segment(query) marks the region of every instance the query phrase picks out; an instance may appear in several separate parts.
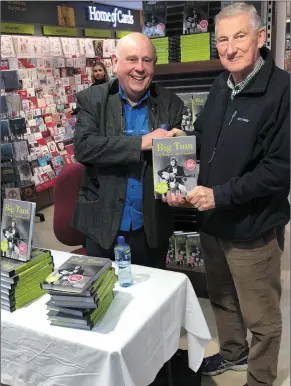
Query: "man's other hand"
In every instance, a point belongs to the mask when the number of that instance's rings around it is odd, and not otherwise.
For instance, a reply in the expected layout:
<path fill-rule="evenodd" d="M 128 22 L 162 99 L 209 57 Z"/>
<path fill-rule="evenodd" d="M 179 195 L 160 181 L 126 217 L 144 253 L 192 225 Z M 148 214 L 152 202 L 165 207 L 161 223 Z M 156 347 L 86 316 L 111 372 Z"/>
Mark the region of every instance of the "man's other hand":
<path fill-rule="evenodd" d="M 173 137 L 186 136 L 188 135 L 183 131 L 179 129 L 175 128 L 174 127 L 171 131 L 173 135 Z"/>
<path fill-rule="evenodd" d="M 169 191 L 168 192 L 166 196 L 163 195 L 162 197 L 162 201 L 168 203 L 169 206 L 180 206 L 186 204 L 186 200 L 180 195 L 176 195 L 176 194 Z"/>
<path fill-rule="evenodd" d="M 204 211 L 215 208 L 215 203 L 213 189 L 201 186 L 196 186 L 192 191 L 187 194 L 186 198 L 187 202 L 191 203 L 192 205 L 200 211 Z"/>
<path fill-rule="evenodd" d="M 152 132 L 143 136 L 142 137 L 142 147 L 141 147 L 143 151 L 150 150 L 152 149 L 152 140 L 156 138 L 163 138 L 172 137 L 174 136 L 171 129 L 171 131 L 168 131 L 161 128 L 157 128 L 159 129 L 156 129 Z"/>

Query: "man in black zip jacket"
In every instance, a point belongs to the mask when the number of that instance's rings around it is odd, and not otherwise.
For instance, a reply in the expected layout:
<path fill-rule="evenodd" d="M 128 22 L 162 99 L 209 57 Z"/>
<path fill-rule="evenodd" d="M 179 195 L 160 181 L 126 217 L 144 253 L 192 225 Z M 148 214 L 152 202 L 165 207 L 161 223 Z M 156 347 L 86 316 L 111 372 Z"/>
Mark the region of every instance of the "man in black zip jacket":
<path fill-rule="evenodd" d="M 227 71 L 221 74 L 214 83 L 204 108 L 195 122 L 195 133 L 200 144 L 200 173 L 197 187 L 188 194 L 186 200 L 194 205 L 203 215 L 201 231 L 201 244 L 204 257 L 209 296 L 216 319 L 220 345 L 220 353 L 204 359 L 203 370 L 204 375 L 216 375 L 228 370 L 243 370 L 248 368 L 247 386 L 272 386 L 276 378 L 278 357 L 282 327 L 280 307 L 281 286 L 280 279 L 280 261 L 284 245 L 284 228 L 290 217 L 288 197 L 290 182 L 290 81 L 289 74 L 276 67 L 269 50 L 264 47 L 265 33 L 255 8 L 251 5 L 235 2 L 221 11 L 216 18 L 216 29 L 217 47 L 221 62 Z M 170 195 L 167 199 L 170 205 L 183 204 L 184 200 Z M 250 349 L 246 338 L 248 328 L 252 334 Z"/>

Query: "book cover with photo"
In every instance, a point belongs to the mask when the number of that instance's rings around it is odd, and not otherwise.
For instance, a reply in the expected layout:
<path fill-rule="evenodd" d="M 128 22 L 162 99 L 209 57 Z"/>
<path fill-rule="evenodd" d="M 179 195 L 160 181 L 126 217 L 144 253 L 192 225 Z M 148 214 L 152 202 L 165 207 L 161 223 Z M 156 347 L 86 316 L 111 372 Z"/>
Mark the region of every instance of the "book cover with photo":
<path fill-rule="evenodd" d="M 1 232 L 1 256 L 23 261 L 29 261 L 31 254 L 31 248 L 34 225 L 36 203 L 8 199 L 4 199 L 3 204 Z"/>
<path fill-rule="evenodd" d="M 202 256 L 200 238 L 200 234 L 196 233 L 198 234 L 191 234 L 186 236 L 187 238 L 186 242 L 187 262 L 188 267 L 192 268 L 195 271 L 204 271 L 204 261 Z"/>
<path fill-rule="evenodd" d="M 193 124 L 194 120 L 193 113 L 193 95 L 188 93 L 185 93 L 181 94 L 177 94 L 177 95 L 184 103 L 184 109 L 183 109 L 181 125 L 182 130 L 186 132 L 186 133 L 190 133 L 194 131 L 194 128 Z"/>
<path fill-rule="evenodd" d="M 193 104 L 193 124 L 201 111 L 205 104 L 209 93 L 207 92 L 199 92 L 201 93 L 196 92 L 198 93 L 193 93 L 193 98 L 192 96 Z"/>
<path fill-rule="evenodd" d="M 77 293 L 79 294 L 86 290 L 106 269 L 112 265 L 111 260 L 105 258 L 85 256 L 71 256 L 68 260 L 50 274 L 41 285 L 42 288 L 50 291 L 65 292 Z"/>
<path fill-rule="evenodd" d="M 166 33 L 166 21 L 167 3 L 164 1 L 158 1 L 154 2 L 143 2 L 143 24 L 142 33 L 150 38 L 157 37 L 164 37 Z"/>
<path fill-rule="evenodd" d="M 183 27 L 183 34 L 189 34 L 206 32 L 208 31 L 209 15 L 209 2 L 191 1 L 185 1 L 184 4 Z"/>
<path fill-rule="evenodd" d="M 153 139 L 153 147 L 152 151 L 153 159 L 154 189 L 155 198 L 160 199 L 169 192 L 172 192 L 183 197 L 197 185 L 196 168 L 196 136 L 184 136 L 182 137 L 178 137 L 158 139 Z"/>

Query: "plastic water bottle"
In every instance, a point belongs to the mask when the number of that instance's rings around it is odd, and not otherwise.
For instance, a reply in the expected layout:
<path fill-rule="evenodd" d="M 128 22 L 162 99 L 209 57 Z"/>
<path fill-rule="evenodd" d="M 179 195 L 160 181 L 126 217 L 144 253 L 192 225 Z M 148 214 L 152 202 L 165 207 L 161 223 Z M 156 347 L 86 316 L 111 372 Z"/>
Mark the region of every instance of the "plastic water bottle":
<path fill-rule="evenodd" d="M 132 283 L 131 260 L 131 252 L 130 247 L 126 242 L 125 244 L 125 240 L 124 236 L 118 236 L 117 240 L 117 244 L 114 249 L 115 256 L 115 260 L 118 268 L 118 281 L 121 287 L 127 287 L 131 285 Z"/>

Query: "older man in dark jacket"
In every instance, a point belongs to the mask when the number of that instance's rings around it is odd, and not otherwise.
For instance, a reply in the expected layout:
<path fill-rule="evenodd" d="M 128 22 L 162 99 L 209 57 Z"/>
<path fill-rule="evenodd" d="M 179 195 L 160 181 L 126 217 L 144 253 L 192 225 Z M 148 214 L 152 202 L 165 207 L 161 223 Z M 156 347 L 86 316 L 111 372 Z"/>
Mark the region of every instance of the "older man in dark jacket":
<path fill-rule="evenodd" d="M 202 370 L 205 375 L 216 375 L 228 370 L 248 370 L 247 386 L 273 386 L 276 376 L 282 326 L 280 307 L 281 286 L 280 277 L 280 260 L 284 246 L 284 227 L 291 218 L 288 197 L 290 182 L 290 75 L 276 66 L 269 50 L 264 47 L 265 32 L 254 6 L 236 2 L 222 10 L 216 18 L 216 30 L 217 46 L 221 62 L 227 70 L 215 81 L 204 108 L 195 122 L 195 133 L 200 141 L 200 173 L 197 187 L 187 195 L 187 200 L 203 213 L 201 240 L 210 299 L 217 323 L 220 347 L 220 353 L 205 359 Z M 181 204 L 183 200 L 169 197 L 170 205 Z M 248 328 L 252 334 L 250 349 L 246 339 Z"/>
<path fill-rule="evenodd" d="M 156 61 L 156 52 L 150 40 L 142 34 L 133 33 L 120 40 L 113 60 L 115 67 L 117 79 L 96 87 L 90 88 L 78 94 L 77 99 L 78 115 L 75 129 L 74 148 L 76 159 L 85 166 L 85 175 L 72 225 L 87 236 L 86 248 L 89 255 L 114 257 L 113 250 L 117 235 L 124 235 L 131 247 L 133 263 L 161 268 L 165 268 L 169 237 L 173 234 L 173 224 L 169 207 L 154 198 L 152 159 L 151 151 L 153 138 L 162 138 L 182 135 L 181 126 L 183 103 L 175 94 L 152 83 Z M 162 125 L 171 128 L 167 131 L 161 128 Z"/>

